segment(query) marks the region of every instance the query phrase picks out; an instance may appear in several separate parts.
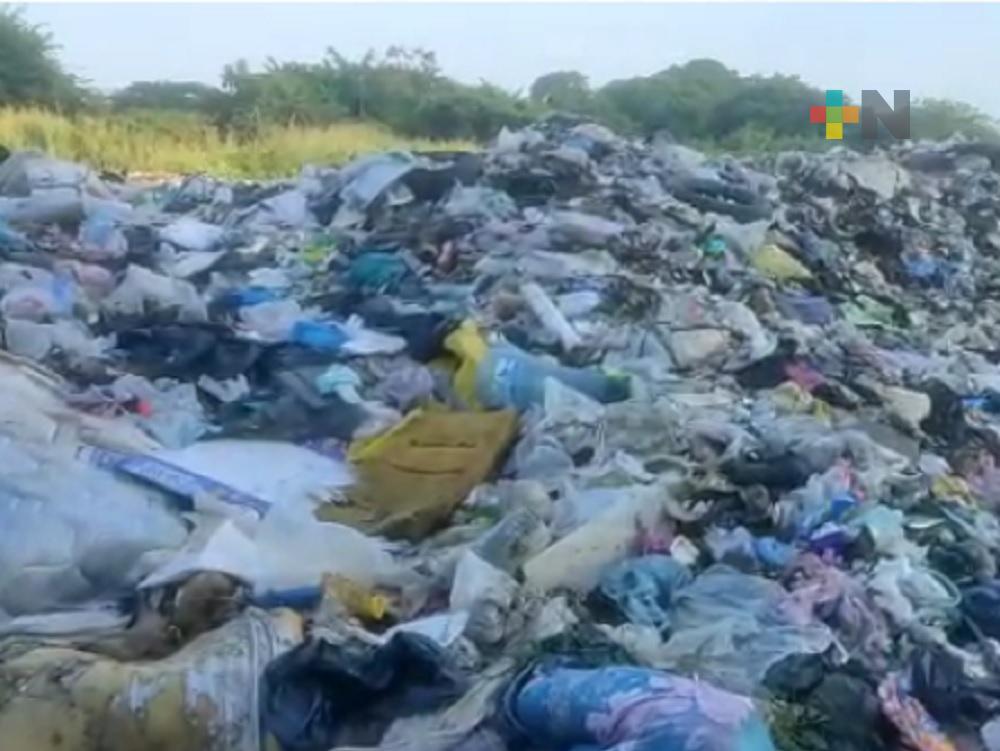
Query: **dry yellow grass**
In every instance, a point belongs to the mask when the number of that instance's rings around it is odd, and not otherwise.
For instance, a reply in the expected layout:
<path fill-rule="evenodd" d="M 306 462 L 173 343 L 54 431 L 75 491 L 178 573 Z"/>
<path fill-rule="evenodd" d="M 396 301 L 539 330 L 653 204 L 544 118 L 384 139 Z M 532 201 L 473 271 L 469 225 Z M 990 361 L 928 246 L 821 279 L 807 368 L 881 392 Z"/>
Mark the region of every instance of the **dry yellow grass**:
<path fill-rule="evenodd" d="M 339 164 L 361 154 L 390 149 L 469 149 L 472 144 L 401 137 L 380 126 L 368 123 L 341 123 L 323 127 L 267 127 L 251 140 L 223 137 L 215 128 L 194 116 L 146 113 L 124 115 L 83 115 L 70 117 L 38 109 L 8 109 L 0 109 L 0 144 L 12 149 L 38 149 L 58 157 L 86 163 L 96 168 L 125 172 L 181 174 L 203 172 L 221 176 L 258 178 L 292 175 L 305 163 Z"/>

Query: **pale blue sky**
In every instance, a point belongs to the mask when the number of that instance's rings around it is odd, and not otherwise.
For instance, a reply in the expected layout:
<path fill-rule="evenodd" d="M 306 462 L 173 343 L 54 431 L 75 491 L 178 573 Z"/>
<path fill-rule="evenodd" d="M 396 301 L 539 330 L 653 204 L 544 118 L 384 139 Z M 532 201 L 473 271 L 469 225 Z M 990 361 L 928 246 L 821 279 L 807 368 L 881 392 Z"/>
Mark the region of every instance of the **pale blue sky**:
<path fill-rule="evenodd" d="M 651 73 L 695 57 L 713 57 L 744 73 L 792 73 L 821 88 L 841 88 L 857 99 L 862 88 L 912 90 L 912 95 L 963 99 L 1000 118 L 1000 5 L 978 4 L 723 5 L 427 4 L 162 4 L 45 4 L 26 7 L 27 18 L 47 25 L 63 48 L 60 54 L 66 65 L 101 88 L 114 88 L 135 80 L 166 79 L 218 82 L 223 65 L 241 57 L 260 65 L 269 55 L 281 60 L 316 61 L 330 45 L 350 57 L 395 44 L 433 49 L 445 73 L 472 83 L 483 78 L 510 89 L 527 88 L 537 75 L 559 69 L 581 70 L 597 85 L 616 78 Z"/>

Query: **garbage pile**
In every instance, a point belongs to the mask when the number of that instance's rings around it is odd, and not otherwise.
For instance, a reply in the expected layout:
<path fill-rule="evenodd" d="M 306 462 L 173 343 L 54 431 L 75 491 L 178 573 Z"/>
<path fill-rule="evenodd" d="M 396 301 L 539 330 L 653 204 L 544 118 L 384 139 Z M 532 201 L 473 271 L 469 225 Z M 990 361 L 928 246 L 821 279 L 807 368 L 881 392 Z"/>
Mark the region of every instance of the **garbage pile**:
<path fill-rule="evenodd" d="M 0 738 L 5 751 L 440 749 L 836 751 L 1000 749 L 1000 347 L 1000 152 L 977 142 L 905 143 L 863 154 L 840 149 L 743 159 L 707 156 L 673 143 L 629 141 L 596 124 L 555 116 L 518 132 L 504 130 L 483 153 L 389 153 L 362 157 L 340 169 L 306 166 L 296 180 L 234 184 L 202 175 L 146 186 L 25 151 L 0 162 L 0 488 Z"/>

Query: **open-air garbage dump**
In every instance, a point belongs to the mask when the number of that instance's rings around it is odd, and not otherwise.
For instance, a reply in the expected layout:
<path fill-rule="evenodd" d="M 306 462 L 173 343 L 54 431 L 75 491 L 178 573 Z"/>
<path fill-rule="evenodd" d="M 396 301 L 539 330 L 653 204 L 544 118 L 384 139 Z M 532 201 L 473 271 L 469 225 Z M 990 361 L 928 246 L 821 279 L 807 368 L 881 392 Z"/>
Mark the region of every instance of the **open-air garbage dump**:
<path fill-rule="evenodd" d="M 516 132 L 505 130 L 483 152 L 374 154 L 337 168 L 311 164 L 289 181 L 233 184 L 200 174 L 159 184 L 135 184 L 32 152 L 14 152 L 0 164 L 0 529 L 0 744 L 5 751 L 319 751 L 369 749 L 392 751 L 893 751 L 1000 750 L 1000 229 L 1000 150 L 966 141 L 741 158 L 705 155 L 674 143 L 629 141 L 600 126 L 558 115 Z"/>

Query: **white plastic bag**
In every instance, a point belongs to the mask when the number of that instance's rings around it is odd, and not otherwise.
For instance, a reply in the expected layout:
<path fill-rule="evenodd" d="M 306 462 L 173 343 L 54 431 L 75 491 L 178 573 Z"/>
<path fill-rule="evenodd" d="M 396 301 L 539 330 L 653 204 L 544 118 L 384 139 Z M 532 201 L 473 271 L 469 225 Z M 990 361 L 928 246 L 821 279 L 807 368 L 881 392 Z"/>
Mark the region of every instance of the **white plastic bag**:
<path fill-rule="evenodd" d="M 182 250 L 197 251 L 207 251 L 215 249 L 223 238 L 224 230 L 220 227 L 188 217 L 183 217 L 160 230 L 160 239 Z"/>
<path fill-rule="evenodd" d="M 146 304 L 162 308 L 178 307 L 181 320 L 194 321 L 207 321 L 207 307 L 194 286 L 188 282 L 160 275 L 138 265 L 129 265 L 124 278 L 120 285 L 102 302 L 102 307 L 109 312 L 125 315 L 143 314 Z"/>

